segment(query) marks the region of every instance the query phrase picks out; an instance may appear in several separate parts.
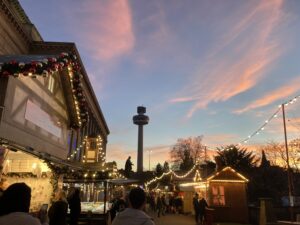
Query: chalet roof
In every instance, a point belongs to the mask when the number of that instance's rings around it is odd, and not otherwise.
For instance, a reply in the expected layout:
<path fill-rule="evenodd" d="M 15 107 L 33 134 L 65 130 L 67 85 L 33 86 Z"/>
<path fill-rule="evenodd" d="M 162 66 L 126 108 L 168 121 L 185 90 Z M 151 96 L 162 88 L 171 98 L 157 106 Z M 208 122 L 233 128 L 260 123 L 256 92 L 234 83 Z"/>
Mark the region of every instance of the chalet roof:
<path fill-rule="evenodd" d="M 44 75 L 46 77 L 50 71 L 55 72 L 55 66 L 57 70 L 59 68 L 59 73 L 61 73 L 64 68 L 67 72 L 67 66 L 65 63 L 63 67 L 56 67 L 60 63 L 55 61 L 61 56 L 57 55 L 5 55 L 0 57 L 0 61 L 2 65 L 0 71 L 3 77 L 5 73 L 8 75 L 13 75 L 14 77 L 18 77 L 22 74 L 24 76 L 29 76 L 35 78 L 37 74 L 40 76 Z M 62 92 L 63 90 L 70 121 L 71 121 L 70 126 L 74 126 L 76 124 L 80 124 L 75 106 L 75 101 L 73 97 L 73 92 L 71 82 L 66 78 L 69 76 L 61 75 L 60 78 L 62 85 Z M 40 66 L 36 66 L 39 62 Z M 32 71 L 30 75 L 28 71 Z M 45 75 L 43 74 L 45 70 Z M 51 67 L 49 63 L 52 65 Z"/>
<path fill-rule="evenodd" d="M 107 135 L 110 133 L 109 129 L 106 122 L 98 101 L 89 79 L 83 63 L 81 59 L 80 55 L 75 44 L 76 43 L 68 42 L 48 42 L 36 41 L 31 44 L 30 48 L 30 52 L 33 54 L 42 55 L 46 52 L 48 54 L 53 55 L 57 55 L 61 53 L 62 52 L 70 52 L 76 55 L 78 61 L 79 61 L 81 68 L 81 74 L 83 75 L 83 79 L 89 88 L 94 103 L 97 109 L 98 118 L 100 117 Z"/>
<path fill-rule="evenodd" d="M 241 174 L 234 170 L 234 169 L 230 167 L 226 167 L 219 171 L 218 171 L 213 174 L 207 178 L 207 181 L 224 181 L 228 180 L 241 181 L 248 182 L 248 179 Z"/>
<path fill-rule="evenodd" d="M 0 62 L 2 63 L 14 61 L 20 62 L 27 63 L 34 61 L 41 61 L 47 58 L 53 57 L 57 57 L 59 55 L 0 55 Z"/>
<path fill-rule="evenodd" d="M 0 75 L 6 72 L 9 76 L 14 71 L 19 71 L 21 67 L 17 68 L 20 63 L 23 63 L 23 68 L 28 65 L 30 66 L 32 62 L 41 62 L 41 68 L 48 64 L 43 61 L 46 59 L 55 59 L 53 60 L 59 59 L 68 60 L 64 55 L 60 54 L 47 54 L 49 55 L 41 54 L 35 55 L 8 55 L 0 56 L 0 62 L 7 65 L 6 68 L 7 71 L 2 71 L 6 69 L 0 67 Z M 106 134 L 105 136 L 109 134 L 109 130 L 102 112 L 94 92 L 82 63 L 80 59 L 78 60 L 77 57 L 80 54 L 76 51 L 77 54 L 72 57 L 76 57 L 76 60 L 79 61 L 81 70 L 80 72 L 85 83 L 87 84 L 88 90 L 82 90 L 84 91 L 88 91 L 91 95 L 93 99 L 93 103 L 94 103 L 100 116 L 101 120 L 99 124 L 100 126 L 104 125 L 104 127 Z M 67 105 L 71 120 L 76 121 L 76 116 L 77 118 L 75 107 L 72 103 L 73 99 L 72 94 L 73 96 L 72 90 L 70 85 L 65 85 L 70 82 L 65 82 L 67 76 L 61 76 L 64 92 L 65 90 L 65 96 L 68 104 Z M 38 72 L 39 67 L 34 65 L 34 69 Z M 52 62 L 55 66 L 59 66 L 61 64 Z M 17 63 L 16 67 L 13 62 Z M 75 47 L 74 44 L 71 46 Z"/>

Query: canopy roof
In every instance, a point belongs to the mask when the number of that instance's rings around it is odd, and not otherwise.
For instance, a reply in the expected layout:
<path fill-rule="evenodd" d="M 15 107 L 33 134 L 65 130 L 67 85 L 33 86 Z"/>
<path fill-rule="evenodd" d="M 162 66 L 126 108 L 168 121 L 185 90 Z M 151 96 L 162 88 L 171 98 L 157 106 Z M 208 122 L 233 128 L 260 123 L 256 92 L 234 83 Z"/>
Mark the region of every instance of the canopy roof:
<path fill-rule="evenodd" d="M 226 181 L 230 180 L 235 181 L 241 181 L 248 182 L 248 179 L 242 175 L 232 168 L 228 166 L 228 167 L 223 168 L 221 171 L 218 171 L 213 174 L 206 179 L 208 181 Z"/>

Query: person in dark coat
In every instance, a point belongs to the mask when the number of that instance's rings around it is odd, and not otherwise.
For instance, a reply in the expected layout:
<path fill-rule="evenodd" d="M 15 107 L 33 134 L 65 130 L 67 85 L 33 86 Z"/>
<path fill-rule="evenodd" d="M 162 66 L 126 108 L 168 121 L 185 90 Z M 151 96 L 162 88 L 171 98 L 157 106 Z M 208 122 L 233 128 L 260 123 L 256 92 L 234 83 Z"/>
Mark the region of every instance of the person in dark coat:
<path fill-rule="evenodd" d="M 195 213 L 195 221 L 197 225 L 199 223 L 200 211 L 199 197 L 198 193 L 195 193 L 195 196 L 193 198 L 193 205 Z"/>
<path fill-rule="evenodd" d="M 66 219 L 67 215 L 68 205 L 66 198 L 65 192 L 64 192 L 61 190 L 56 193 L 56 194 L 54 203 L 51 206 L 48 212 L 49 221 L 49 225 L 67 225 Z"/>
<path fill-rule="evenodd" d="M 165 215 L 167 207 L 166 198 L 165 200 L 165 196 L 164 193 L 161 197 L 162 207 L 162 215 Z"/>
<path fill-rule="evenodd" d="M 199 212 L 200 224 L 202 225 L 205 218 L 205 210 L 207 206 L 208 208 L 208 205 L 205 199 L 204 198 L 203 196 L 199 202 Z"/>
<path fill-rule="evenodd" d="M 78 220 L 81 212 L 81 207 L 80 190 L 77 188 L 74 189 L 74 190 L 68 198 L 69 207 L 70 211 L 70 225 L 76 225 L 78 224 Z"/>
<path fill-rule="evenodd" d="M 41 225 L 41 222 L 36 218 L 29 214 L 30 203 L 31 199 L 31 188 L 24 183 L 15 183 L 10 186 L 4 191 L 2 196 L 0 199 L 0 225 L 23 225 L 27 224 L 34 225 Z M 46 222 L 46 217 L 45 217 L 43 223 Z"/>
<path fill-rule="evenodd" d="M 152 211 L 155 212 L 156 210 L 155 197 L 153 193 L 151 193 L 150 196 L 150 206 Z"/>
<path fill-rule="evenodd" d="M 158 217 L 160 217 L 161 214 L 163 209 L 163 205 L 162 200 L 160 194 L 158 194 L 156 201 L 156 208 Z"/>
<path fill-rule="evenodd" d="M 174 196 L 172 195 L 170 195 L 169 200 L 170 212 L 173 213 L 175 212 L 174 203 Z"/>

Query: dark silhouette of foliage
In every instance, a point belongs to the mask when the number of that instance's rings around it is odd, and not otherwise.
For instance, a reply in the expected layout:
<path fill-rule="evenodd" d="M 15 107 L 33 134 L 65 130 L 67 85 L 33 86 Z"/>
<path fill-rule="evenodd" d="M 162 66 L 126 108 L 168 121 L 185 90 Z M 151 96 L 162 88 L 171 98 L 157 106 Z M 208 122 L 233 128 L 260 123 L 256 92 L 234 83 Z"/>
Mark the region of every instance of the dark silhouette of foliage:
<path fill-rule="evenodd" d="M 246 148 L 240 148 L 234 145 L 230 145 L 222 149 L 218 149 L 217 154 L 218 154 L 215 158 L 216 162 L 220 165 L 217 165 L 222 167 L 229 166 L 239 171 L 248 173 L 249 171 L 255 167 L 256 167 L 257 161 L 257 160 L 253 152 L 249 151 L 248 152 Z M 220 169 L 222 168 L 217 168 Z"/>
<path fill-rule="evenodd" d="M 206 177 L 211 174 L 216 170 L 216 163 L 206 160 L 208 161 L 203 162 L 205 163 L 200 164 L 201 174 L 205 177 Z"/>
<path fill-rule="evenodd" d="M 169 164 L 167 161 L 165 161 L 163 167 L 163 172 L 166 172 L 164 173 L 169 172 L 170 169 Z"/>
<path fill-rule="evenodd" d="M 264 167 L 265 168 L 270 167 L 270 162 L 271 161 L 267 160 L 264 150 L 262 150 L 262 155 L 260 167 Z"/>
<path fill-rule="evenodd" d="M 163 168 L 161 164 L 159 162 L 156 166 L 155 172 L 156 170 L 156 176 L 161 176 L 163 173 Z"/>
<path fill-rule="evenodd" d="M 257 167 L 252 169 L 249 177 L 248 190 L 249 202 L 258 202 L 258 199 L 264 197 L 272 198 L 275 205 L 281 205 L 281 197 L 288 195 L 288 189 L 287 172 L 283 168 L 276 166 L 272 166 L 268 167 Z"/>

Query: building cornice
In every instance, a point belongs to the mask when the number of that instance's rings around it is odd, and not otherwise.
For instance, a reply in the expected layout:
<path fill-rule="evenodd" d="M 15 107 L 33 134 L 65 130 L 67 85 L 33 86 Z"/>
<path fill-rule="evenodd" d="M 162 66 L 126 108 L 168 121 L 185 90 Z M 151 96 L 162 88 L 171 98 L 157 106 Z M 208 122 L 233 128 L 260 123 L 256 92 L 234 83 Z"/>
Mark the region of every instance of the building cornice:
<path fill-rule="evenodd" d="M 27 35 L 25 31 L 24 31 L 20 22 L 16 20 L 16 18 L 14 14 L 10 8 L 8 6 L 9 2 L 8 4 L 7 0 L 0 0 L 0 4 L 1 10 L 7 17 L 14 27 L 19 33 L 21 37 L 25 40 L 25 42 L 29 45 L 31 41 L 30 40 Z"/>

